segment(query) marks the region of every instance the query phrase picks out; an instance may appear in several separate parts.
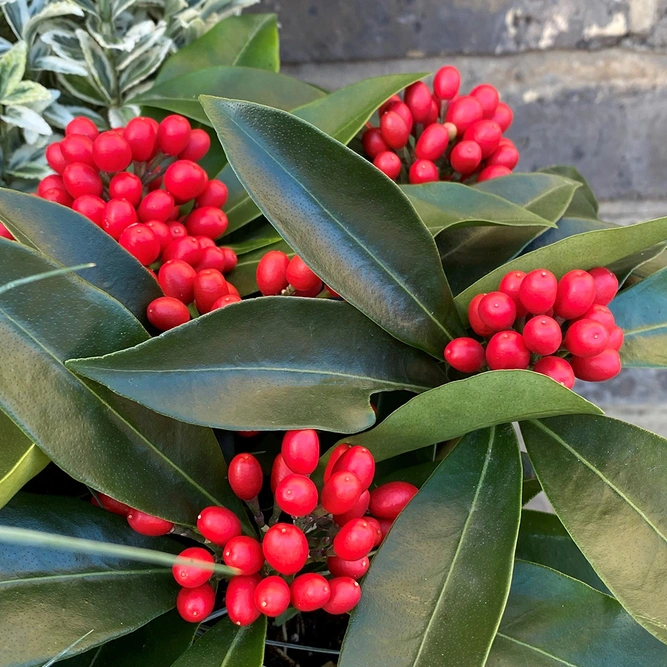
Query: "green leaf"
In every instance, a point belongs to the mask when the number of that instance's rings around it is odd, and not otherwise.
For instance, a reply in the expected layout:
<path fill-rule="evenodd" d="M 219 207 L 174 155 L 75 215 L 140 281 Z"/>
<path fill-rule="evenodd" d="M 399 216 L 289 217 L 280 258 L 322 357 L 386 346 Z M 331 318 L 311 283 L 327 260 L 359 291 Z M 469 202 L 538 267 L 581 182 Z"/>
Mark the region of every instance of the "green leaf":
<path fill-rule="evenodd" d="M 51 92 L 42 85 L 32 81 L 21 81 L 13 90 L 0 101 L 0 103 L 8 106 L 15 105 L 29 105 L 38 102 L 51 101 Z"/>
<path fill-rule="evenodd" d="M 318 428 L 338 432 L 360 431 L 374 423 L 374 414 L 368 399 L 373 392 L 402 389 L 422 391 L 444 380 L 438 364 L 424 354 L 399 343 L 345 302 L 289 297 L 266 297 L 241 302 L 213 312 L 129 350 L 92 359 L 69 361 L 67 366 L 126 397 L 179 420 L 234 430 L 300 428 Z"/>
<path fill-rule="evenodd" d="M 420 73 L 391 75 L 366 79 L 348 86 L 293 110 L 294 115 L 310 123 L 341 143 L 346 144 L 360 131 L 376 109 L 391 96 L 426 75 Z M 228 234 L 260 216 L 260 212 L 241 184 L 230 166 L 226 166 L 218 177 L 228 185 L 229 195 L 225 208 L 229 221 Z"/>
<path fill-rule="evenodd" d="M 6 412 L 26 436 L 72 477 L 131 506 L 176 522 L 192 524 L 202 507 L 212 504 L 237 504 L 225 481 L 226 467 L 214 435 L 210 431 L 193 427 L 155 414 L 100 387 L 84 382 L 65 367 L 64 362 L 71 357 L 101 355 L 145 341 L 149 336 L 136 319 L 115 300 L 71 274 L 16 288 L 0 296 L 0 329 L 4 350 L 3 363 L 0 367 L 0 408 Z M 2 239 L 0 243 L 1 282 L 33 275 L 58 268 L 43 256 L 15 242 Z"/>
<path fill-rule="evenodd" d="M 352 615 L 341 653 L 339 667 L 357 667 L 361 665 L 391 665 L 395 667 L 428 667 L 447 664 L 476 666 L 484 664 L 497 630 L 509 590 L 520 515 L 521 469 L 518 441 L 511 424 L 469 433 L 442 463 L 395 522 L 389 535 L 374 558 L 364 582 L 361 602 Z"/>
<path fill-rule="evenodd" d="M 258 263 L 266 253 L 273 250 L 277 250 L 283 252 L 291 257 L 295 254 L 288 244 L 281 240 L 280 241 L 244 254 L 238 258 L 238 262 L 233 271 L 226 275 L 227 280 L 233 284 L 239 291 L 242 297 L 259 291 L 256 280 L 256 271 Z"/>
<path fill-rule="evenodd" d="M 244 186 L 260 209 L 287 242 L 328 285 L 380 326 L 400 340 L 441 358 L 444 345 L 462 332 L 447 282 L 441 267 L 433 240 L 404 194 L 368 161 L 303 121 L 285 112 L 257 105 L 204 97 L 202 103 L 213 122 L 229 161 Z"/>
<path fill-rule="evenodd" d="M 467 309 L 470 302 L 476 294 L 495 290 L 503 276 L 509 271 L 520 270 L 527 272 L 539 268 L 547 268 L 559 277 L 574 268 L 587 269 L 597 266 L 606 266 L 663 241 L 667 234 L 667 217 L 649 221 L 628 226 L 597 230 L 569 237 L 545 247 L 535 250 L 501 266 L 473 284 L 456 297 L 456 302 L 461 318 L 467 320 Z"/>
<path fill-rule="evenodd" d="M 71 552 L 55 552 L 18 545 L 0 545 L 0 632 L 3 638 L 0 665 L 4 667 L 30 667 L 42 664 L 92 630 L 71 652 L 76 654 L 135 630 L 173 607 L 177 590 L 170 569 L 139 564 L 121 559 Z M 69 498 L 43 495 L 19 494 L 0 513 L 0 524 L 17 527 L 27 526 L 74 537 L 94 538 L 136 547 L 150 547 L 173 553 L 180 549 L 178 544 L 166 538 L 148 538 L 131 531 L 122 518 L 100 510 L 85 502 Z"/>
<path fill-rule="evenodd" d="M 266 617 L 262 617 L 249 626 L 241 627 L 235 626 L 228 618 L 222 619 L 213 629 L 209 630 L 185 653 L 171 667 L 262 667 L 264 656 L 264 643 L 267 625 Z"/>
<path fill-rule="evenodd" d="M 515 556 L 520 559 L 544 565 L 581 581 L 605 593 L 609 593 L 607 588 L 597 575 L 567 532 L 556 515 L 548 513 L 524 509 L 522 512 L 520 529 Z"/>
<path fill-rule="evenodd" d="M 600 414 L 600 409 L 568 389 L 543 375 L 523 370 L 503 370 L 482 373 L 463 380 L 448 383 L 414 398 L 396 410 L 377 426 L 369 431 L 346 438 L 345 442 L 362 445 L 371 450 L 377 460 L 383 460 L 410 451 L 452 439 L 474 430 L 521 419 L 541 417 L 557 414 L 587 413 Z"/>
<path fill-rule="evenodd" d="M 599 208 L 599 204 L 590 186 L 587 181 L 579 171 L 574 167 L 570 165 L 556 165 L 538 170 L 541 173 L 559 175 L 582 184 L 581 185 L 580 193 L 584 195 L 595 213 L 597 214 Z"/>
<path fill-rule="evenodd" d="M 532 563 L 516 562 L 510 594 L 500 627 L 485 667 L 517 667 L 521 665 L 533 667 L 611 667 L 644 667 L 667 664 L 667 648 L 639 626 L 633 620 L 614 599 L 562 574 Z"/>
<path fill-rule="evenodd" d="M 633 425 L 601 416 L 580 415 L 525 422 L 520 425 L 527 449 L 544 490 L 566 529 L 600 578 L 629 613 L 644 627 L 663 642 L 667 642 L 667 609 L 664 603 L 667 593 L 667 581 L 663 575 L 667 566 L 667 488 L 664 482 L 667 475 L 667 440 Z"/>
<path fill-rule="evenodd" d="M 22 81 L 25 71 L 27 56 L 27 45 L 25 41 L 19 41 L 0 56 L 0 101 L 10 95 Z"/>
<path fill-rule="evenodd" d="M 70 209 L 34 196 L 7 189 L 0 189 L 0 219 L 20 242 L 49 256 L 59 263 L 66 266 L 91 262 L 95 264 L 94 268 L 87 269 L 82 275 L 84 279 L 103 290 L 122 303 L 140 320 L 146 322 L 146 308 L 151 301 L 163 294 L 160 287 L 148 271 L 104 231 L 85 217 Z"/>
<path fill-rule="evenodd" d="M 165 62 L 156 79 L 157 84 L 181 75 L 192 73 L 205 68 L 217 66 L 239 66 L 263 69 L 277 72 L 280 66 L 277 18 L 275 14 L 248 14 L 241 16 L 228 18 L 218 23 L 196 40 L 180 49 Z"/>
<path fill-rule="evenodd" d="M 175 77 L 155 85 L 148 91 L 131 100 L 131 103 L 151 106 L 181 114 L 207 125 L 212 123 L 203 111 L 198 99 L 198 95 L 224 95 L 236 99 L 253 101 L 283 109 L 291 109 L 324 96 L 324 92 L 292 77 L 265 70 L 243 67 L 214 66 Z"/>
<path fill-rule="evenodd" d="M 262 217 L 256 221 L 256 224 L 250 225 L 223 239 L 223 245 L 232 248 L 238 256 L 281 242 L 282 239 L 276 230 Z"/>
<path fill-rule="evenodd" d="M 531 462 L 528 456 L 525 452 L 522 452 L 523 481 L 522 488 L 522 505 L 526 505 L 529 501 L 541 492 L 542 490 Z"/>
<path fill-rule="evenodd" d="M 667 367 L 667 269 L 663 269 L 644 280 L 621 292 L 609 305 L 616 319 L 616 323 L 624 330 L 625 340 L 620 352 L 624 367 Z"/>

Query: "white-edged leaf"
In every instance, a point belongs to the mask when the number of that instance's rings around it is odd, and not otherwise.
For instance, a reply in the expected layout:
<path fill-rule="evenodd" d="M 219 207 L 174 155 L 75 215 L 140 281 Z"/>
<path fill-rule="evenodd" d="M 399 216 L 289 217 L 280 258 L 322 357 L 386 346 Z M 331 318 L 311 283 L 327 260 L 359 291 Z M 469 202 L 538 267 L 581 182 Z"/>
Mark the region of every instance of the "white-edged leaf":
<path fill-rule="evenodd" d="M 49 0 L 42 9 L 31 17 L 24 26 L 23 31 L 23 37 L 30 45 L 36 36 L 40 26 L 44 22 L 58 17 L 67 16 L 71 16 L 84 17 L 83 9 L 70 0 L 56 0 L 58 1 Z"/>
<path fill-rule="evenodd" d="M 43 135 L 50 135 L 52 131 L 48 124 L 38 113 L 27 107 L 18 105 L 16 106 L 7 107 L 4 114 L 0 116 L 1 119 L 10 124 L 35 133 Z"/>
<path fill-rule="evenodd" d="M 27 44 L 23 41 L 19 41 L 9 50 L 0 57 L 0 101 L 10 95 L 21 82 L 24 76 L 27 58 Z"/>
<path fill-rule="evenodd" d="M 86 68 L 81 64 L 73 60 L 64 58 L 59 56 L 43 56 L 34 61 L 34 66 L 36 70 L 44 70 L 62 74 L 72 74 L 81 76 L 85 76 L 87 72 Z"/>
<path fill-rule="evenodd" d="M 111 63 L 102 48 L 84 31 L 79 28 L 76 32 L 77 38 L 81 47 L 88 71 L 90 79 L 96 89 L 108 102 L 112 102 L 115 85 L 115 74 Z"/>
<path fill-rule="evenodd" d="M 130 89 L 144 80 L 159 68 L 169 52 L 171 45 L 171 40 L 164 40 L 156 44 L 133 62 L 121 73 L 119 83 L 121 92 L 125 93 Z"/>
<path fill-rule="evenodd" d="M 0 104 L 9 106 L 20 105 L 27 105 L 42 101 L 51 100 L 52 96 L 48 89 L 40 84 L 33 81 L 24 80 L 20 82 L 10 93 L 0 100 Z"/>

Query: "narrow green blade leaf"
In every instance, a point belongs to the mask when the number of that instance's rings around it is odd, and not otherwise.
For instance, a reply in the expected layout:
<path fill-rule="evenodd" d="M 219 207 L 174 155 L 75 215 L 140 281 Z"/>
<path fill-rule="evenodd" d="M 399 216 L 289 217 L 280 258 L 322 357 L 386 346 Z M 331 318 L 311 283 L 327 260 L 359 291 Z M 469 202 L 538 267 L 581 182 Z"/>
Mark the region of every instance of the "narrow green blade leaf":
<path fill-rule="evenodd" d="M 56 269 L 42 273 L 14 280 L 0 286 L 0 294 L 24 285 L 75 272 L 83 269 L 95 267 L 95 265 L 91 263 L 70 267 L 65 267 L 61 269 Z"/>
<path fill-rule="evenodd" d="M 163 294 L 160 287 L 148 271 L 122 247 L 94 223 L 71 209 L 24 193 L 0 188 L 0 219 L 20 242 L 49 256 L 59 264 L 67 267 L 87 263 L 95 264 L 81 273 L 81 277 L 109 294 L 123 304 L 142 322 L 146 322 L 146 308 L 151 301 Z"/>
<path fill-rule="evenodd" d="M 667 608 L 664 603 L 667 592 L 667 581 L 664 576 L 667 560 L 667 489 L 664 483 L 667 473 L 667 440 L 638 427 L 602 416 L 578 415 L 522 423 L 521 428 L 528 451 L 544 490 L 565 527 L 601 579 L 628 612 L 644 627 L 663 642 L 667 642 Z"/>
<path fill-rule="evenodd" d="M 267 297 L 237 303 L 204 316 L 129 350 L 96 358 L 70 361 L 68 367 L 126 397 L 179 420 L 235 430 L 264 429 L 269 430 L 312 427 L 339 432 L 357 431 L 370 427 L 375 418 L 368 399 L 373 392 L 402 389 L 420 392 L 445 380 L 438 364 L 426 355 L 400 343 L 380 329 L 348 304 L 339 301 L 288 297 Z M 223 331 L 224 345 L 219 345 Z"/>
<path fill-rule="evenodd" d="M 404 194 L 368 161 L 303 121 L 276 109 L 203 96 L 202 103 L 213 122 L 229 161 L 241 181 L 262 211 L 287 242 L 324 281 L 377 324 L 400 340 L 440 358 L 445 343 L 462 333 L 450 290 L 438 259 L 435 243 Z"/>
<path fill-rule="evenodd" d="M 262 667 L 264 656 L 264 644 L 267 624 L 266 617 L 262 616 L 250 626 L 242 627 L 236 627 L 227 617 L 219 622 L 214 628 L 210 630 L 174 663 L 172 667 Z"/>
<path fill-rule="evenodd" d="M 574 167 L 570 165 L 555 165 L 550 167 L 546 167 L 539 170 L 539 173 L 559 175 L 581 184 L 580 192 L 587 200 L 595 214 L 598 214 L 599 204 L 589 184 L 582 174 Z"/>
<path fill-rule="evenodd" d="M 352 615 L 339 662 L 340 667 L 357 667 L 361 665 L 391 665 L 395 667 L 427 667 L 450 664 L 473 667 L 484 664 L 497 630 L 509 590 L 520 515 L 521 467 L 518 441 L 511 424 L 469 433 L 442 463 L 395 522 L 389 535 L 374 558 L 369 573 L 364 581 L 361 602 Z"/>
<path fill-rule="evenodd" d="M 241 229 L 236 233 L 224 238 L 224 247 L 230 247 L 235 251 L 237 255 L 242 255 L 268 246 L 282 241 L 281 237 L 275 229 L 262 217 L 253 224 Z"/>
<path fill-rule="evenodd" d="M 642 667 L 665 664 L 667 660 L 667 648 L 638 625 L 614 599 L 560 573 L 532 563 L 516 562 L 510 594 L 498 633 L 485 667 L 516 667 L 523 665 L 534 667 L 609 667 L 613 665 L 628 667 Z"/>

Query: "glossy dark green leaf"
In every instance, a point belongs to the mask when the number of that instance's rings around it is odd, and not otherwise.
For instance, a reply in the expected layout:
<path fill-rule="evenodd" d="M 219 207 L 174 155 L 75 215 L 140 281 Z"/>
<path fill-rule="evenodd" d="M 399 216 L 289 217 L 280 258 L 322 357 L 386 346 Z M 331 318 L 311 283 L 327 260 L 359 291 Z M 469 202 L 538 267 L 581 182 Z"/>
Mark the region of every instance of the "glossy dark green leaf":
<path fill-rule="evenodd" d="M 171 78 L 155 85 L 148 91 L 132 100 L 133 103 L 154 107 L 181 114 L 207 125 L 211 124 L 198 99 L 198 95 L 224 95 L 236 99 L 253 101 L 283 109 L 292 109 L 324 96 L 325 92 L 289 76 L 265 70 L 245 67 L 213 66 Z"/>
<path fill-rule="evenodd" d="M 346 438 L 345 442 L 362 445 L 371 450 L 378 461 L 423 447 L 446 441 L 477 429 L 522 419 L 558 414 L 579 413 L 600 414 L 599 408 L 547 377 L 530 371 L 516 370 L 505 370 L 482 373 L 463 380 L 448 383 L 414 398 L 396 410 L 377 426 L 371 430 Z"/>
<path fill-rule="evenodd" d="M 256 271 L 258 263 L 266 253 L 273 250 L 277 250 L 283 252 L 291 257 L 295 254 L 288 244 L 281 240 L 277 242 L 257 249 L 239 256 L 237 265 L 233 271 L 229 273 L 226 277 L 239 291 L 242 297 L 259 291 L 256 280 Z"/>
<path fill-rule="evenodd" d="M 236 17 L 230 17 L 218 23 L 196 40 L 180 49 L 167 60 L 160 70 L 156 80 L 158 84 L 174 77 L 195 72 L 205 68 L 217 66 L 239 66 L 263 69 L 278 72 L 280 67 L 277 19 L 276 14 L 247 14 Z"/>
<path fill-rule="evenodd" d="M 222 242 L 224 246 L 230 247 L 235 251 L 237 255 L 242 255 L 281 242 L 282 238 L 278 233 L 265 218 L 261 217 L 249 225 L 239 230 L 235 233 L 225 237 Z"/>
<path fill-rule="evenodd" d="M 105 232 L 85 217 L 68 208 L 34 196 L 12 190 L 0 189 L 0 219 L 21 243 L 42 252 L 64 266 L 93 262 L 96 266 L 81 272 L 81 277 L 103 290 L 122 303 L 139 319 L 145 322 L 146 307 L 154 299 L 162 295 L 160 287 L 148 271 Z"/>
<path fill-rule="evenodd" d="M 597 575 L 567 532 L 563 525 L 555 514 L 524 509 L 522 512 L 520 528 L 516 551 L 516 558 L 544 565 L 581 581 L 605 593 L 609 593 L 607 588 Z"/>
<path fill-rule="evenodd" d="M 377 324 L 400 340 L 440 358 L 445 343 L 462 332 L 450 291 L 439 261 L 433 239 L 400 189 L 369 162 L 312 126 L 285 112 L 257 105 L 203 97 L 202 103 L 213 122 L 231 165 L 257 205 L 286 241 L 324 281 Z"/>
<path fill-rule="evenodd" d="M 499 630 L 486 663 L 486 667 L 612 667 L 644 667 L 667 664 L 667 648 L 638 625 L 614 599 L 577 581 L 548 568 L 519 561 L 515 566 L 510 594 Z"/>
<path fill-rule="evenodd" d="M 361 602 L 353 613 L 343 645 L 339 666 L 388 665 L 395 667 L 428 667 L 453 664 L 474 667 L 484 664 L 497 630 L 509 590 L 520 515 L 521 465 L 517 438 L 511 424 L 469 433 L 442 463 L 395 522 L 389 535 L 374 558 L 364 582 Z"/>
<path fill-rule="evenodd" d="M 233 304 L 192 321 L 134 348 L 106 356 L 69 362 L 69 367 L 120 394 L 160 412 L 184 421 L 235 430 L 273 430 L 287 428 L 318 428 L 338 432 L 359 431 L 372 425 L 375 416 L 369 402 L 370 393 L 401 389 L 422 391 L 444 380 L 439 365 L 426 355 L 395 340 L 348 304 L 338 301 L 289 297 L 266 297 Z"/>
<path fill-rule="evenodd" d="M 623 606 L 639 623 L 663 642 L 667 642 L 667 608 L 664 603 L 667 593 L 667 581 L 663 575 L 667 566 L 667 488 L 664 482 L 667 474 L 667 440 L 633 425 L 601 416 L 576 415 L 520 423 L 525 444 L 545 492 L 565 527 L 601 579 Z"/>
<path fill-rule="evenodd" d="M 528 456 L 525 452 L 521 453 L 523 472 L 522 497 L 522 505 L 525 505 L 541 491 L 541 487 L 538 480 L 533 466 Z"/>
<path fill-rule="evenodd" d="M 456 303 L 461 317 L 467 319 L 467 308 L 469 303 L 476 294 L 495 290 L 503 276 L 508 272 L 514 270 L 530 271 L 539 268 L 547 268 L 559 277 L 575 268 L 586 269 L 598 266 L 607 266 L 663 241 L 667 234 L 667 218 L 658 219 L 628 226 L 597 230 L 569 237 L 521 256 L 493 271 L 469 287 L 456 297 Z"/>
<path fill-rule="evenodd" d="M 310 123 L 338 141 L 346 144 L 360 131 L 376 109 L 387 99 L 407 86 L 425 76 L 423 73 L 390 75 L 366 79 L 340 89 L 328 95 L 293 110 L 294 115 Z M 218 177 L 228 185 L 229 195 L 225 210 L 229 219 L 229 233 L 241 227 L 260 215 L 260 211 L 248 195 L 231 168 L 227 166 Z"/>
<path fill-rule="evenodd" d="M 160 416 L 101 387 L 84 382 L 65 367 L 64 362 L 69 358 L 103 354 L 140 343 L 150 338 L 138 321 L 117 301 L 73 275 L 69 274 L 14 289 L 0 296 L 0 328 L 4 354 L 0 370 L 0 405 L 27 437 L 72 477 L 129 505 L 173 521 L 192 524 L 202 507 L 211 504 L 236 503 L 225 482 L 225 464 L 213 433 Z M 0 283 L 53 269 L 55 265 L 44 257 L 17 243 L 1 239 L 0 244 Z"/>
<path fill-rule="evenodd" d="M 540 169 L 538 173 L 549 174 L 554 174 L 564 177 L 581 184 L 580 192 L 585 196 L 593 210 L 597 215 L 599 207 L 599 204 L 596 197 L 587 181 L 581 173 L 574 167 L 570 165 L 556 165 Z"/>
<path fill-rule="evenodd" d="M 174 663 L 172 667 L 262 667 L 264 655 L 264 644 L 267 624 L 266 617 L 262 616 L 250 626 L 242 627 L 235 626 L 228 618 L 224 619 L 195 642 L 193 646 Z"/>
<path fill-rule="evenodd" d="M 25 667 L 41 665 L 90 631 L 89 635 L 71 650 L 76 654 L 135 630 L 173 607 L 178 589 L 169 569 L 106 557 L 0 544 L 0 632 L 3 638 L 0 665 L 4 667 Z M 158 549 L 173 553 L 181 549 L 178 544 L 166 538 L 148 538 L 131 531 L 123 518 L 98 509 L 86 502 L 69 498 L 43 495 L 19 494 L 0 511 L 0 525 L 33 528 L 65 535 Z"/>
<path fill-rule="evenodd" d="M 642 281 L 623 291 L 611 302 L 610 307 L 616 319 L 617 324 L 624 330 L 625 340 L 620 352 L 624 366 L 647 367 L 667 367 L 667 269 L 663 269 Z"/>

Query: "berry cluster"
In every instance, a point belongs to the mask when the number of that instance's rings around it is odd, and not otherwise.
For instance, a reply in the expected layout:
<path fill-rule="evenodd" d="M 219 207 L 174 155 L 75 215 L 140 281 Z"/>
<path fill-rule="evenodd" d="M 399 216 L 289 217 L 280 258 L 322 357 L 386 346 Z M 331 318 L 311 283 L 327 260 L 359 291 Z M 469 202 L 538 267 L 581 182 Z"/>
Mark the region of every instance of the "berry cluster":
<path fill-rule="evenodd" d="M 38 186 L 38 195 L 78 211 L 103 229 L 142 264 L 160 270 L 156 277 L 165 295 L 150 303 L 147 313 L 148 320 L 161 332 L 190 320 L 191 314 L 186 304 L 194 303 L 197 313 L 205 313 L 241 299 L 238 292 L 222 275 L 236 267 L 237 257 L 231 248 L 218 247 L 215 242 L 228 228 L 227 216 L 222 210 L 228 196 L 227 187 L 221 181 L 210 179 L 198 163 L 210 149 L 210 137 L 203 129 L 191 129 L 189 121 L 181 115 L 170 115 L 161 122 L 145 117 L 134 118 L 124 127 L 100 133 L 93 122 L 78 116 L 67 125 L 65 138 L 48 146 L 46 153 L 48 162 L 56 174 L 45 177 Z"/>
<path fill-rule="evenodd" d="M 608 268 L 598 267 L 589 271 L 571 270 L 558 281 L 552 272 L 540 268 L 527 274 L 520 271 L 512 271 L 504 276 L 497 291 L 475 296 L 468 308 L 469 325 L 477 335 L 488 340 L 485 346 L 475 338 L 463 337 L 452 340 L 446 347 L 444 353 L 445 360 L 456 370 L 466 373 L 477 373 L 486 365 L 490 370 L 528 368 L 548 376 L 569 388 L 574 386 L 575 378 L 593 382 L 606 381 L 616 376 L 621 370 L 620 350 L 624 340 L 623 330 L 615 324 L 614 316 L 607 306 L 618 292 L 618 279 Z"/>
<path fill-rule="evenodd" d="M 248 505 L 258 526 L 260 539 L 243 534 L 240 519 L 227 508 L 216 506 L 206 507 L 198 516 L 197 529 L 205 546 L 187 548 L 179 555 L 196 562 L 173 566 L 173 574 L 181 589 L 177 598 L 177 610 L 186 621 L 200 622 L 214 610 L 216 593 L 211 583 L 214 563 L 221 561 L 240 572 L 229 580 L 226 592 L 226 606 L 231 621 L 240 626 L 250 625 L 262 614 L 273 618 L 285 612 L 290 605 L 302 613 L 322 609 L 331 614 L 343 614 L 354 608 L 362 596 L 359 580 L 369 569 L 369 555 L 383 540 L 395 519 L 417 492 L 417 487 L 406 482 L 390 482 L 370 490 L 375 474 L 375 462 L 371 453 L 363 447 L 341 444 L 333 450 L 324 473 L 321 493 L 310 478 L 318 464 L 320 452 L 319 437 L 313 429 L 286 432 L 281 448 L 272 465 L 270 485 L 274 498 L 273 512 L 267 526 L 258 498 L 265 482 L 260 462 L 250 453 L 240 453 L 229 463 L 228 478 L 232 491 Z M 113 512 L 125 516 L 130 526 L 141 534 L 155 536 L 167 534 L 174 529 L 173 523 L 139 512 L 98 492 L 92 501 Z"/>
<path fill-rule="evenodd" d="M 324 296 L 335 297 L 340 296 L 329 287 L 323 284 L 322 280 L 310 269 L 300 257 L 295 255 L 291 259 L 283 252 L 274 250 L 266 253 L 259 262 L 256 271 L 256 281 L 260 292 L 266 296 L 283 295 L 309 297 L 316 297 L 326 288 Z"/>
<path fill-rule="evenodd" d="M 502 136 L 512 123 L 513 113 L 508 105 L 500 101 L 497 89 L 489 84 L 478 85 L 467 95 L 459 95 L 460 73 L 454 66 L 444 66 L 434 75 L 432 92 L 424 82 L 416 82 L 405 89 L 402 99 L 396 94 L 379 108 L 379 127 L 369 126 L 362 137 L 364 151 L 377 167 L 391 179 L 417 184 L 441 180 L 465 182 L 480 182 L 510 174 L 519 160 L 519 153 L 511 140 Z"/>

